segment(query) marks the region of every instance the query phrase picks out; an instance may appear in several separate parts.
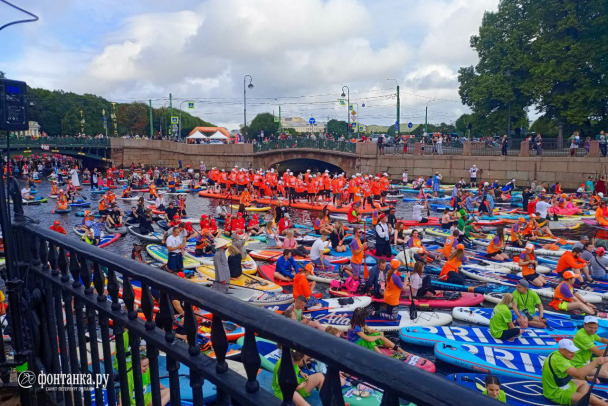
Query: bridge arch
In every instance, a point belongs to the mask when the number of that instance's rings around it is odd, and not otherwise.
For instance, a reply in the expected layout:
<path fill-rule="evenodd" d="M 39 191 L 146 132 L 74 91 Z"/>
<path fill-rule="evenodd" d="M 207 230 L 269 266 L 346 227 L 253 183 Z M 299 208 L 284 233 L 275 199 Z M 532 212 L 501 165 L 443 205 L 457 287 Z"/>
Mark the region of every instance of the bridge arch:
<path fill-rule="evenodd" d="M 337 172 L 339 173 L 344 172 L 349 175 L 355 172 L 357 158 L 355 154 L 342 152 L 330 151 L 324 151 L 316 149 L 295 149 L 291 150 L 279 150 L 255 153 L 254 166 L 264 168 L 278 168 L 279 172 L 290 168 L 295 174 L 297 170 L 304 172 L 308 169 L 319 169 L 323 172 L 326 169 L 333 173 Z"/>

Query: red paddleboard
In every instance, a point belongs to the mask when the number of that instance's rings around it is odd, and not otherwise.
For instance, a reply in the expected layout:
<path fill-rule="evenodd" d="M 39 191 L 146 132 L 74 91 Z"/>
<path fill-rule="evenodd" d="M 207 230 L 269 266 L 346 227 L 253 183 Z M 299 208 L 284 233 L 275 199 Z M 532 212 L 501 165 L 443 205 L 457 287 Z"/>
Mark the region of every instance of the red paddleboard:
<path fill-rule="evenodd" d="M 422 223 L 417 221 L 411 220 L 398 220 L 398 223 L 400 223 L 404 224 L 404 226 L 412 227 L 417 226 L 437 226 L 441 225 L 441 222 L 439 218 L 435 217 L 429 217 L 427 223 Z"/>
<path fill-rule="evenodd" d="M 373 250 L 369 250 L 365 251 L 365 254 L 377 259 L 384 259 L 388 262 L 394 258 L 396 256 L 392 255 L 389 257 L 382 256 L 378 256 L 375 254 L 376 250 L 375 249 Z"/>
<path fill-rule="evenodd" d="M 389 356 L 398 360 L 402 361 L 408 365 L 419 368 L 431 373 L 436 373 L 436 367 L 434 363 L 429 360 L 413 354 L 407 352 L 403 353 L 389 349 L 385 347 L 378 346 L 378 348 L 382 354 Z"/>
<path fill-rule="evenodd" d="M 417 308 L 425 308 L 443 309 L 466 306 L 469 307 L 474 307 L 484 301 L 484 295 L 475 293 L 465 293 L 463 292 L 460 297 L 454 300 L 448 300 L 441 297 L 417 298 L 414 299 L 414 303 Z M 342 290 L 338 290 L 330 288 L 329 293 L 333 296 L 345 297 L 362 296 L 360 295 L 353 295 L 352 293 Z M 401 295 L 399 305 L 410 305 L 411 299 Z M 385 300 L 372 297 L 372 301 L 377 302 L 383 302 Z M 471 305 L 465 305 L 465 303 L 470 304 Z"/>
<path fill-rule="evenodd" d="M 281 255 L 283 255 L 283 250 L 277 250 L 269 249 L 267 250 L 258 250 L 250 251 L 249 254 L 252 258 L 272 262 L 276 262 Z M 348 257 L 337 257 L 329 255 L 324 255 L 324 258 L 328 260 L 331 264 L 342 264 L 350 262 Z M 310 257 L 307 256 L 305 257 L 298 255 L 294 255 L 294 259 L 299 262 L 304 261 L 310 261 Z"/>
<path fill-rule="evenodd" d="M 159 214 L 165 214 L 165 212 L 163 211 L 157 210 L 155 205 L 151 205 L 147 207 L 153 211 L 151 212 L 158 215 Z"/>
<path fill-rule="evenodd" d="M 302 202 L 296 202 L 289 204 L 288 200 L 280 199 L 261 198 L 259 199 L 253 199 L 252 204 L 273 205 L 278 206 L 282 200 L 284 206 L 299 209 L 322 211 L 325 207 L 332 213 L 346 213 L 350 210 L 350 205 L 339 207 L 337 207 L 330 204 L 313 204 Z M 222 194 L 205 191 L 201 191 L 197 194 L 202 197 L 213 198 L 236 201 L 240 200 L 240 195 L 233 195 L 225 193 Z M 373 209 L 359 209 L 358 213 L 372 213 Z M 388 211 L 390 206 L 384 206 L 376 209 L 380 211 Z"/>
<path fill-rule="evenodd" d="M 288 282 L 284 281 L 276 280 L 274 277 L 276 266 L 275 264 L 265 264 L 267 265 L 262 265 L 258 267 L 258 271 L 260 275 L 264 278 L 281 286 L 293 286 L 293 281 Z"/>

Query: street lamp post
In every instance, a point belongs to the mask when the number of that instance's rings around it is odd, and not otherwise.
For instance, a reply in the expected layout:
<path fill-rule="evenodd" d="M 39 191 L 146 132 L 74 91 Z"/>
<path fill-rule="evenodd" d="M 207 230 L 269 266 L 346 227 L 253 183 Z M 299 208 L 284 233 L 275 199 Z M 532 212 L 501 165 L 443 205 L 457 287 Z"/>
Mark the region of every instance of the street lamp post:
<path fill-rule="evenodd" d="M 80 110 L 80 114 L 81 118 L 80 122 L 81 124 L 81 134 L 84 135 L 84 128 L 85 120 L 83 114 L 83 110 Z"/>
<path fill-rule="evenodd" d="M 105 131 L 105 135 L 107 139 L 108 136 L 108 125 L 105 112 L 105 109 L 102 109 L 103 120 Z"/>
<path fill-rule="evenodd" d="M 349 133 L 350 127 L 350 107 L 349 94 L 349 90 L 348 86 L 343 86 L 342 89 L 341 97 L 343 97 L 347 96 L 347 138 Z M 347 94 L 344 93 L 344 89 L 346 88 L 347 90 Z"/>
<path fill-rule="evenodd" d="M 247 88 L 251 89 L 254 87 L 252 83 L 252 76 L 248 74 L 244 76 L 243 84 L 244 94 L 244 119 L 243 136 L 245 140 L 247 133 L 247 129 L 246 108 L 246 92 Z M 246 87 L 246 83 L 248 77 L 249 79 L 249 83 Z"/>
<path fill-rule="evenodd" d="M 395 81 L 396 85 L 396 93 L 397 97 L 396 102 L 396 137 L 400 137 L 400 90 L 397 79 L 386 79 L 390 81 Z"/>
<path fill-rule="evenodd" d="M 116 103 L 115 102 L 111 102 L 112 106 L 111 118 L 113 122 L 114 126 L 114 136 L 117 136 L 117 129 L 116 112 L 115 107 Z"/>

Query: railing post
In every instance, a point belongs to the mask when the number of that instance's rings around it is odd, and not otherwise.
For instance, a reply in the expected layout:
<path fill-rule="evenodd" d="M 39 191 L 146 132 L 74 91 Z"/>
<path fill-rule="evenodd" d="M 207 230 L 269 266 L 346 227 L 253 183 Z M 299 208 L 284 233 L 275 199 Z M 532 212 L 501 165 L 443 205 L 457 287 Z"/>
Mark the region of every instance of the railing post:
<path fill-rule="evenodd" d="M 530 157 L 529 142 L 524 140 L 520 142 L 520 149 L 519 156 L 522 157 Z"/>
<path fill-rule="evenodd" d="M 463 146 L 462 153 L 463 156 L 471 156 L 472 154 L 472 142 L 467 140 L 463 142 Z"/>

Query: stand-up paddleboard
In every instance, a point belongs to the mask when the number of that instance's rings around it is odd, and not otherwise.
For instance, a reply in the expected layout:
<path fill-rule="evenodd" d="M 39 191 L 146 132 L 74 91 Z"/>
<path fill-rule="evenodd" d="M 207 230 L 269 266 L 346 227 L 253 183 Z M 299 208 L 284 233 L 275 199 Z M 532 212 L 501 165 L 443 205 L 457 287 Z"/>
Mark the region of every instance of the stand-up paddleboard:
<path fill-rule="evenodd" d="M 456 296 L 451 295 L 432 297 L 415 298 L 414 303 L 417 308 L 433 308 L 438 309 L 445 308 L 447 309 L 461 306 L 475 306 L 483 302 L 484 298 L 483 294 L 471 293 L 463 293 Z M 354 294 L 348 291 L 341 289 L 330 288 L 329 291 L 330 295 L 338 297 L 354 297 L 365 296 L 362 294 Z M 401 296 L 398 304 L 406 306 L 411 304 L 409 297 Z M 384 298 L 378 298 L 372 297 L 372 301 L 377 302 L 384 302 Z M 470 303 L 465 305 L 461 303 Z"/>
<path fill-rule="evenodd" d="M 442 326 L 440 327 L 412 327 L 402 328 L 399 332 L 401 340 L 407 343 L 428 346 L 433 346 L 438 343 L 457 344 L 461 343 L 532 352 L 539 353 L 548 353 L 557 349 L 557 340 L 564 338 L 572 338 L 575 333 L 571 331 L 567 332 L 561 331 L 550 331 L 538 329 L 525 329 L 524 333 L 516 338 L 512 341 L 505 341 L 492 337 L 488 328 L 484 327 L 478 327 Z"/>
<path fill-rule="evenodd" d="M 493 308 L 467 307 L 457 307 L 452 310 L 452 315 L 455 320 L 463 321 L 484 326 L 488 326 L 492 315 Z M 548 311 L 544 311 L 543 315 L 547 323 L 547 328 L 554 330 L 577 330 L 581 328 L 583 324 L 583 320 L 584 316 L 564 314 Z M 608 320 L 603 318 L 598 318 L 600 329 L 608 329 Z M 514 319 L 516 315 L 512 312 Z"/>
<path fill-rule="evenodd" d="M 155 244 L 149 244 L 146 246 L 146 250 L 149 255 L 156 260 L 165 264 L 168 262 L 168 251 L 167 247 L 161 245 Z M 199 262 L 187 256 L 183 256 L 183 269 L 192 269 L 200 266 L 200 262 Z"/>
<path fill-rule="evenodd" d="M 57 214 L 63 214 L 71 212 L 72 208 L 68 205 L 69 206 L 65 209 L 60 209 L 58 208 L 54 209 L 54 213 Z"/>
<path fill-rule="evenodd" d="M 246 274 L 252 275 L 256 274 L 258 268 L 256 262 L 248 255 L 242 259 L 241 264 L 243 273 Z M 197 260 L 203 265 L 209 266 L 213 267 L 213 257 L 201 257 L 194 255 L 194 250 L 188 249 L 187 246 L 187 251 L 191 256 Z"/>
<path fill-rule="evenodd" d="M 269 281 L 254 275 L 243 274 L 237 278 L 231 278 L 230 283 L 231 285 L 264 291 L 273 292 L 281 292 L 283 291 L 282 287 Z M 206 266 L 198 266 L 196 270 L 203 275 L 213 280 L 215 279 L 215 271 L 212 267 Z"/>
<path fill-rule="evenodd" d="M 555 406 L 555 404 L 543 396 L 543 391 L 542 382 L 534 379 L 503 377 L 500 378 L 501 388 L 506 394 L 507 404 L 513 406 Z M 486 374 L 464 373 L 446 375 L 446 378 L 452 382 L 480 393 L 485 390 L 485 382 Z M 594 388 L 593 394 L 604 401 L 608 401 L 608 395 L 604 392 L 596 391 Z"/>
<path fill-rule="evenodd" d="M 102 232 L 100 240 L 100 242 L 97 246 L 97 247 L 102 248 L 106 247 L 111 244 L 112 244 L 117 241 L 121 237 L 121 233 L 111 233 L 107 234 Z M 84 234 L 84 230 L 77 228 L 79 227 L 74 227 L 73 230 L 75 234 L 82 238 Z"/>
<path fill-rule="evenodd" d="M 72 203 L 69 203 L 69 206 L 72 207 L 90 207 L 91 205 L 91 203 L 90 202 L 80 199 Z"/>
<path fill-rule="evenodd" d="M 162 241 L 164 234 L 159 232 L 149 233 L 142 233 L 138 225 L 132 225 L 127 227 L 128 232 L 144 241 L 160 243 Z"/>
<path fill-rule="evenodd" d="M 463 267 L 461 272 L 468 277 L 481 281 L 500 284 L 507 286 L 511 286 L 513 291 L 518 283 L 517 282 L 521 277 L 514 275 L 510 275 L 506 276 L 505 274 L 489 271 L 484 271 Z M 581 295 L 588 303 L 601 303 L 604 297 L 608 297 L 608 293 L 604 292 L 597 292 L 581 290 L 577 290 L 577 293 Z M 541 288 L 530 286 L 539 296 L 547 298 L 553 298 L 554 289 L 548 286 Z"/>
<path fill-rule="evenodd" d="M 500 271 L 499 268 L 505 268 L 512 272 L 521 272 L 522 269 L 518 262 L 506 261 L 494 261 L 490 258 L 487 258 L 482 255 L 474 255 L 472 259 L 471 263 L 474 264 L 486 267 L 486 266 L 493 270 L 497 270 Z M 541 265 L 536 266 L 536 272 L 540 274 L 547 274 L 551 272 L 551 268 L 547 266 Z"/>
<path fill-rule="evenodd" d="M 542 256 L 549 256 L 560 257 L 566 251 L 562 249 L 554 250 L 556 251 L 545 249 L 540 248 L 535 250 L 535 254 Z M 490 239 L 485 239 L 478 238 L 472 239 L 473 243 L 486 247 L 490 244 Z M 509 246 L 511 245 L 507 245 L 503 248 L 507 251 L 520 253 L 525 251 L 524 248 Z"/>

